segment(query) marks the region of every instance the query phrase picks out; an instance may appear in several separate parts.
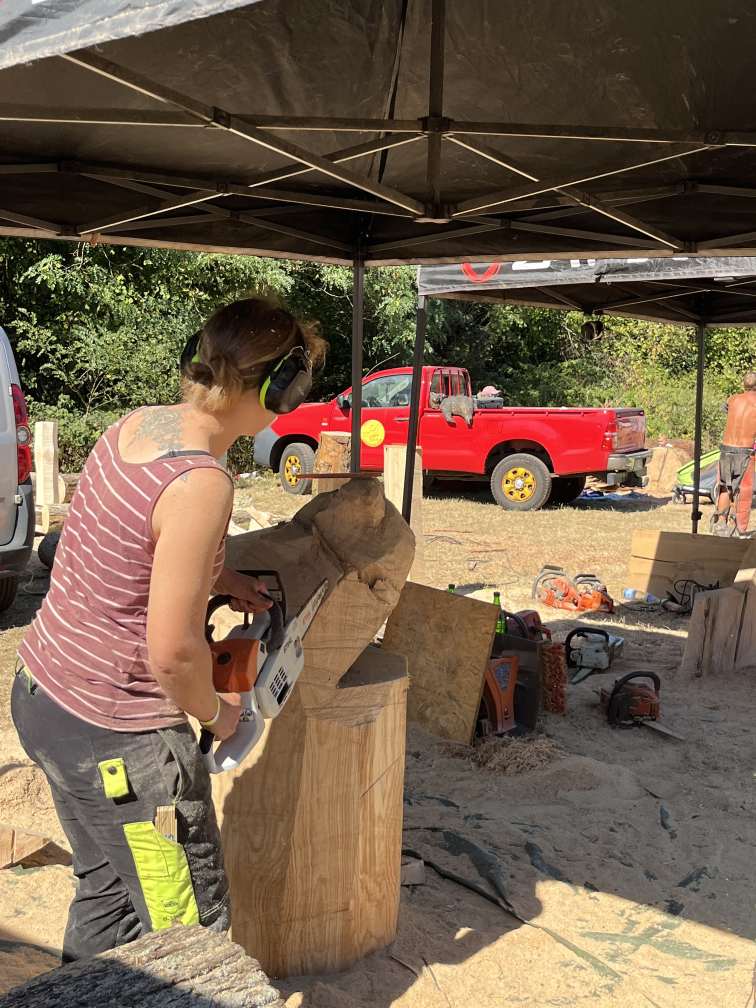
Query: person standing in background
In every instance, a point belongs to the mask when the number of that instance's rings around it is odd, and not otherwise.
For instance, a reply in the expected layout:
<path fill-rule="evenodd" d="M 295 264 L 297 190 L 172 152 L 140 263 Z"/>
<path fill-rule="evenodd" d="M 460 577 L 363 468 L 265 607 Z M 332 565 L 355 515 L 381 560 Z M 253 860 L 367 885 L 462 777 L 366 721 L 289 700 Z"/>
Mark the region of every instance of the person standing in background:
<path fill-rule="evenodd" d="M 719 535 L 734 535 L 741 538 L 750 538 L 748 529 L 753 496 L 756 442 L 756 372 L 750 370 L 744 377 L 744 391 L 731 397 L 727 404 L 727 422 L 721 446 L 717 485 L 718 497 L 715 514 L 712 518 L 712 532 Z"/>

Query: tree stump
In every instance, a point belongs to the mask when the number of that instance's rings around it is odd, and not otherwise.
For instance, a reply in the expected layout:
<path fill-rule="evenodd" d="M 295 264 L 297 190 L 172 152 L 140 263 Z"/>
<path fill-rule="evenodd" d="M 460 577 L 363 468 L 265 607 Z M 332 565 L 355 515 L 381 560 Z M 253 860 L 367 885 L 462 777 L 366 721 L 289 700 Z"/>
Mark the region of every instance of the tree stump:
<path fill-rule="evenodd" d="M 305 670 L 281 715 L 268 725 L 264 739 L 238 770 L 213 778 L 216 809 L 221 823 L 225 861 L 231 887 L 233 936 L 275 976 L 341 969 L 394 939 L 398 914 L 407 677 L 405 659 L 368 646 L 396 603 L 412 561 L 414 537 L 375 480 L 353 480 L 334 493 L 316 496 L 287 524 L 235 537 L 227 543 L 227 563 L 239 569 L 277 569 L 283 580 L 290 614 L 296 612 L 325 577 L 330 590 L 305 639 Z"/>
<path fill-rule="evenodd" d="M 0 997 L 0 1008 L 116 1008 L 283 1008 L 283 1003 L 258 963 L 225 936 L 211 932 L 200 926 L 175 926 L 170 929 L 151 933 L 136 941 L 87 960 L 80 960 L 44 974 Z"/>
<path fill-rule="evenodd" d="M 342 473 L 349 472 L 351 459 L 351 436 L 347 433 L 323 431 L 320 436 L 320 442 L 315 456 L 314 469 L 315 473 Z M 336 490 L 347 482 L 349 478 L 341 479 L 313 480 L 313 493 L 317 494 Z"/>

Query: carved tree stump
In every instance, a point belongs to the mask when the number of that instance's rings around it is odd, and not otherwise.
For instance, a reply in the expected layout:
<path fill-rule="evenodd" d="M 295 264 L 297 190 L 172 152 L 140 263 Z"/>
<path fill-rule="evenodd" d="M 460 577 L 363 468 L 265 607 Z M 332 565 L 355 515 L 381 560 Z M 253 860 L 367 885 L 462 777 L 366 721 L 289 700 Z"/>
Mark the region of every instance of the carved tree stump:
<path fill-rule="evenodd" d="M 213 933 L 199 926 L 188 927 L 176 926 L 167 930 L 151 933 L 134 942 L 87 960 L 81 960 L 46 973 L 0 997 L 0 1008 L 115 1008 L 283 1008 L 283 1003 L 256 961 L 248 957 L 240 947 L 225 936 Z"/>
<path fill-rule="evenodd" d="M 314 468 L 315 473 L 340 473 L 349 472 L 351 456 L 351 435 L 346 433 L 322 431 L 319 444 L 315 457 Z M 348 482 L 348 477 L 343 479 L 313 480 L 313 494 L 335 491 Z"/>
<path fill-rule="evenodd" d="M 397 601 L 413 556 L 413 534 L 374 480 L 354 480 L 335 492 L 314 497 L 288 524 L 235 537 L 228 542 L 227 563 L 240 569 L 277 569 L 282 576 L 290 611 L 295 613 L 325 577 L 331 590 L 305 638 L 305 669 L 290 700 L 240 770 L 214 777 L 214 796 L 222 831 L 225 862 L 232 890 L 232 935 L 274 976 L 342 969 L 395 937 L 399 892 L 407 677 L 405 659 L 368 646 Z"/>

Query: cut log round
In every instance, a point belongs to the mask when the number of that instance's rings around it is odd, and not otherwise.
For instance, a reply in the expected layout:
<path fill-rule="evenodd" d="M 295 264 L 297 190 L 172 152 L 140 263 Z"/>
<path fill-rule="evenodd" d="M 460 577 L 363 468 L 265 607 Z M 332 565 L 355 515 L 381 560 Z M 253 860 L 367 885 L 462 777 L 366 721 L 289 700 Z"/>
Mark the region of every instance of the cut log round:
<path fill-rule="evenodd" d="M 223 836 L 224 858 L 232 890 L 232 936 L 274 976 L 339 970 L 395 938 L 400 887 L 402 802 L 407 677 L 405 659 L 368 645 L 397 602 L 413 557 L 413 534 L 374 480 L 352 480 L 334 493 L 317 495 L 289 523 L 235 537 L 227 543 L 227 563 L 239 569 L 276 569 L 286 589 L 288 614 L 296 613 L 324 578 L 330 591 L 304 639 L 305 669 L 283 712 L 268 726 L 264 739 L 237 770 L 214 776 L 214 798 Z M 239 616 L 224 622 L 220 611 L 215 625 L 226 633 Z"/>
<path fill-rule="evenodd" d="M 151 933 L 134 942 L 87 960 L 80 960 L 44 974 L 0 997 L 0 1008 L 128 1008 L 202 1008 L 283 1008 L 283 1003 L 256 961 L 248 957 L 240 947 L 225 937 L 198 926 L 189 927 L 175 926 L 170 929 Z"/>
<path fill-rule="evenodd" d="M 351 436 L 347 433 L 323 431 L 320 436 L 320 442 L 315 456 L 314 469 L 316 473 L 325 474 L 349 472 L 351 456 Z M 334 479 L 313 481 L 313 490 L 315 494 L 334 491 L 348 481 L 348 477 L 342 480 Z"/>

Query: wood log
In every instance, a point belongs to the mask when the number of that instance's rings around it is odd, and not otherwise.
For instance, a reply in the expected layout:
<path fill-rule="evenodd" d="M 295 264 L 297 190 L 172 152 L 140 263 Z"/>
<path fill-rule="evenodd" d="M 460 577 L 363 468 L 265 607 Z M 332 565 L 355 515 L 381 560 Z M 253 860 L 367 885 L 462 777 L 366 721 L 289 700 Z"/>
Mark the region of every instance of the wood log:
<path fill-rule="evenodd" d="M 241 948 L 226 937 L 198 926 L 186 927 L 178 925 L 169 929 L 150 933 L 135 941 L 89 959 L 78 961 L 43 974 L 0 997 L 0 1008 L 163 1008 L 283 1008 L 283 1002 L 256 961 L 248 957 Z"/>
<path fill-rule="evenodd" d="M 417 446 L 414 463 L 410 527 L 415 537 L 415 558 L 407 579 L 414 582 L 422 581 L 425 573 L 424 564 L 423 490 L 422 448 Z M 384 450 L 384 489 L 386 497 L 401 513 L 403 502 L 405 463 L 407 450 L 406 445 L 385 445 Z"/>
<path fill-rule="evenodd" d="M 752 583 L 746 592 L 741 623 L 740 634 L 737 645 L 735 660 L 735 671 L 739 673 L 756 672 L 756 583 Z"/>
<path fill-rule="evenodd" d="M 266 729 L 265 738 L 238 770 L 215 776 L 213 784 L 232 896 L 232 935 L 276 977 L 341 969 L 394 939 L 398 911 L 407 676 L 405 660 L 369 646 L 398 599 L 414 553 L 411 532 L 374 480 L 354 480 L 334 492 L 313 497 L 289 523 L 235 537 L 227 544 L 227 563 L 239 569 L 278 569 L 286 592 L 288 614 L 296 613 L 324 578 L 330 591 L 305 638 L 305 669 L 283 712 Z M 239 618 L 218 613 L 216 626 L 226 632 Z"/>
<path fill-rule="evenodd" d="M 62 528 L 69 511 L 69 505 L 65 504 L 58 504 L 56 505 L 36 505 L 35 510 L 35 521 L 36 533 L 39 535 L 45 535 L 52 531 L 58 531 Z"/>
<path fill-rule="evenodd" d="M 351 435 L 340 432 L 322 431 L 320 441 L 315 457 L 314 468 L 315 473 L 333 473 L 348 472 L 350 468 L 351 452 Z M 313 480 L 313 494 L 335 491 L 349 481 L 346 479 Z"/>
<path fill-rule="evenodd" d="M 25 868 L 40 867 L 53 864 L 68 865 L 72 863 L 71 853 L 49 837 L 19 829 L 0 823 L 0 869 L 20 866 Z"/>
<path fill-rule="evenodd" d="M 734 671 L 742 626 L 746 596 L 733 587 L 713 591 L 699 592 L 696 596 L 691 616 L 687 641 L 680 669 L 684 673 L 697 677 L 726 674 Z"/>
<path fill-rule="evenodd" d="M 628 566 L 627 585 L 663 598 L 667 592 L 673 590 L 675 581 L 682 579 L 691 579 L 705 585 L 718 584 L 721 589 L 732 585 L 749 545 L 749 541 L 707 535 L 649 530 L 637 530 L 632 535 L 631 556 Z"/>
<path fill-rule="evenodd" d="M 58 478 L 58 494 L 60 503 L 65 502 L 65 497 L 67 490 L 65 482 L 61 475 Z M 35 502 L 37 495 L 37 481 L 36 472 L 32 471 L 30 477 L 35 496 Z"/>
<path fill-rule="evenodd" d="M 34 440 L 35 492 L 36 502 L 41 505 L 51 505 L 60 504 L 63 500 L 59 483 L 58 446 L 58 426 L 56 421 L 40 421 L 34 424 Z"/>
<path fill-rule="evenodd" d="M 59 476 L 65 488 L 62 503 L 68 503 L 70 502 L 77 487 L 80 477 L 80 473 L 63 473 Z"/>

